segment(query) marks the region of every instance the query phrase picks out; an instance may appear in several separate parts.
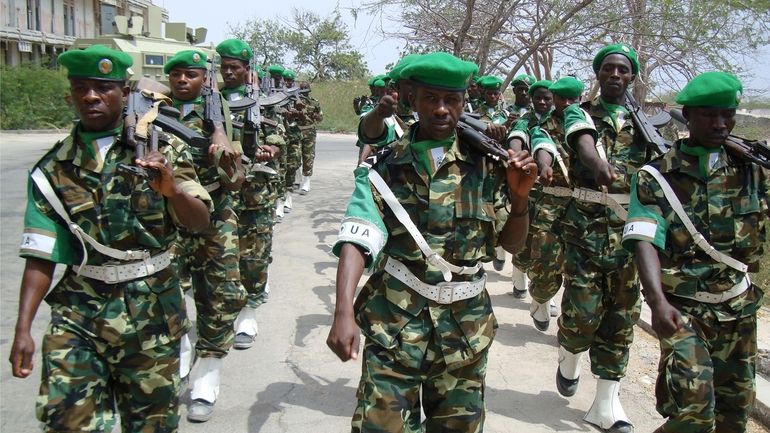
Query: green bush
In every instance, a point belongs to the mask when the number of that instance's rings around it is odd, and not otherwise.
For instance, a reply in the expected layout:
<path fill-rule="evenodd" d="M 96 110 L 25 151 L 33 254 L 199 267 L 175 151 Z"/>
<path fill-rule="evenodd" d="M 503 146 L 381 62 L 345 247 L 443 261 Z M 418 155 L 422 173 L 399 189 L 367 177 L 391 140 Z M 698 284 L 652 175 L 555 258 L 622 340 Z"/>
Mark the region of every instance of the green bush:
<path fill-rule="evenodd" d="M 6 130 L 13 129 L 40 129 L 61 128 L 70 126 L 75 116 L 72 109 L 65 100 L 69 88 L 69 84 L 63 71 L 51 69 L 43 66 L 31 64 L 26 64 L 18 67 L 0 66 L 0 129 Z"/>
<path fill-rule="evenodd" d="M 358 125 L 358 117 L 353 110 L 352 102 L 355 97 L 370 94 L 369 89 L 364 80 L 359 81 L 335 82 L 320 82 L 312 84 L 312 96 L 320 101 L 324 115 L 324 119 L 319 126 L 319 129 L 334 132 L 355 132 Z"/>

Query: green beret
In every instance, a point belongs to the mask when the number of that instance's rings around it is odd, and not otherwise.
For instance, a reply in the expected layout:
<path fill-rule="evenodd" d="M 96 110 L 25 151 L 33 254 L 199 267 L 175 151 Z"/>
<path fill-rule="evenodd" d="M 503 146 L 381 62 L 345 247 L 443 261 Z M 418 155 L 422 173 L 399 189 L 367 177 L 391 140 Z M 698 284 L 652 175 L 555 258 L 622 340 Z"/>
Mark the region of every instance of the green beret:
<path fill-rule="evenodd" d="M 739 79 L 735 76 L 725 72 L 713 71 L 703 73 L 691 79 L 678 94 L 675 99 L 676 103 L 686 106 L 696 107 L 700 106 L 724 108 L 735 108 L 739 105 L 743 87 Z"/>
<path fill-rule="evenodd" d="M 250 46 L 244 41 L 237 39 L 227 39 L 216 46 L 216 52 L 222 57 L 227 57 L 249 62 L 253 56 L 253 52 Z"/>
<path fill-rule="evenodd" d="M 494 76 L 487 75 L 479 78 L 477 81 L 478 86 L 487 89 L 494 89 L 498 90 L 502 88 L 503 81 L 501 78 Z"/>
<path fill-rule="evenodd" d="M 377 79 L 376 76 L 371 76 L 367 81 L 367 86 L 373 86 L 374 81 Z"/>
<path fill-rule="evenodd" d="M 584 86 L 582 82 L 574 77 L 570 76 L 561 78 L 549 86 L 549 90 L 554 94 L 564 98 L 573 99 L 579 97 L 582 93 L 584 89 Z"/>
<path fill-rule="evenodd" d="M 518 84 L 523 84 L 527 86 L 528 87 L 534 83 L 535 83 L 536 79 L 534 76 L 526 74 L 522 74 L 515 76 L 510 85 L 515 87 Z"/>
<path fill-rule="evenodd" d="M 376 88 L 384 88 L 386 85 L 384 80 L 380 79 L 377 79 L 373 81 L 372 86 Z"/>
<path fill-rule="evenodd" d="M 296 80 L 296 74 L 293 70 L 285 69 L 281 74 L 283 78 L 290 80 Z"/>
<path fill-rule="evenodd" d="M 421 56 L 420 54 L 409 54 L 409 55 L 402 57 L 397 63 L 391 70 L 388 75 L 390 76 L 391 80 L 396 81 L 401 79 L 401 73 L 405 66 Z"/>
<path fill-rule="evenodd" d="M 612 54 L 621 54 L 628 58 L 631 64 L 633 74 L 637 75 L 639 71 L 639 64 L 636 51 L 630 46 L 623 44 L 610 44 L 601 49 L 594 58 L 592 64 L 594 72 L 596 73 L 600 70 L 603 60 L 608 56 Z"/>
<path fill-rule="evenodd" d="M 282 65 L 278 64 L 273 64 L 269 66 L 268 67 L 268 72 L 273 75 L 282 75 L 283 72 L 285 68 Z"/>
<path fill-rule="evenodd" d="M 528 91 L 529 95 L 533 95 L 535 90 L 539 88 L 543 88 L 548 89 L 553 84 L 552 81 L 543 79 L 545 80 L 539 80 L 533 83 L 530 87 Z"/>
<path fill-rule="evenodd" d="M 402 79 L 412 79 L 416 84 L 448 90 L 454 90 L 461 91 L 466 89 L 473 74 L 478 71 L 478 66 L 474 63 L 462 60 L 446 52 L 434 52 L 420 56 L 415 59 L 403 68 L 401 75 Z"/>
<path fill-rule="evenodd" d="M 110 81 L 125 81 L 129 76 L 128 70 L 133 63 L 132 59 L 128 54 L 111 49 L 103 45 L 96 44 L 84 49 L 78 49 L 66 51 L 58 56 L 58 62 L 68 69 L 68 78 L 86 78 Z"/>
<path fill-rule="evenodd" d="M 194 68 L 207 69 L 206 55 L 202 51 L 194 50 L 184 50 L 177 53 L 167 61 L 164 67 L 164 73 L 168 74 L 172 69 L 177 67 L 186 68 Z"/>
<path fill-rule="evenodd" d="M 266 72 L 263 70 L 261 66 L 256 66 L 256 71 L 257 75 L 259 78 L 263 78 L 266 76 Z"/>

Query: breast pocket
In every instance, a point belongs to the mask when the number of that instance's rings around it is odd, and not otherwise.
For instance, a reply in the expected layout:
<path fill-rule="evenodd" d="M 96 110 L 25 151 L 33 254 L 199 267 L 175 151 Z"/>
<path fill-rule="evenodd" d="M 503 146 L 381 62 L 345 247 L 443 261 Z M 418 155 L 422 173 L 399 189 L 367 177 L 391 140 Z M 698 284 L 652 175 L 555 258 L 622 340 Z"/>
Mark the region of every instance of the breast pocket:
<path fill-rule="evenodd" d="M 760 203 L 757 195 L 736 197 L 732 199 L 733 220 L 735 233 L 734 242 L 735 247 L 742 249 L 751 249 L 758 248 L 762 242 L 759 224 L 761 214 L 760 211 Z"/>
<path fill-rule="evenodd" d="M 150 189 L 137 188 L 131 193 L 130 200 L 130 207 L 131 215 L 126 215 L 126 223 L 136 239 L 142 244 L 151 247 L 160 247 L 158 239 L 164 235 L 166 222 L 165 201 L 161 195 Z"/>
<path fill-rule="evenodd" d="M 495 213 L 493 203 L 484 201 L 460 202 L 456 203 L 455 215 L 456 219 L 455 224 L 453 244 L 454 244 L 453 257 L 459 261 L 475 262 L 486 256 L 491 256 L 495 245 L 494 227 L 495 219 Z"/>

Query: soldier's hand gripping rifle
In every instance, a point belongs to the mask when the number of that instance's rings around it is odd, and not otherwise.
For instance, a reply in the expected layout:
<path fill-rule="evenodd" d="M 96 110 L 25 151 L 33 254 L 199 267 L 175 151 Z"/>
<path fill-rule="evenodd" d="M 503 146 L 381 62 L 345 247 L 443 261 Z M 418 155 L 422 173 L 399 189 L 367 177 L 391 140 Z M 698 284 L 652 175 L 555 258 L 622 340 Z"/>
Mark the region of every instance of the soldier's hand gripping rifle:
<path fill-rule="evenodd" d="M 500 162 L 507 167 L 509 158 L 508 152 L 493 138 L 484 135 L 487 125 L 482 121 L 466 114 L 461 114 L 457 126 L 459 138 L 475 150 L 492 159 Z"/>
<path fill-rule="evenodd" d="M 725 149 L 731 154 L 742 160 L 756 164 L 770 170 L 770 148 L 766 141 L 746 139 L 735 135 L 729 134 L 725 141 Z M 669 112 L 670 116 L 686 126 L 688 122 L 679 109 L 671 109 Z"/>
<path fill-rule="evenodd" d="M 209 134 L 210 140 L 209 154 L 213 161 L 213 165 L 216 166 L 223 186 L 227 189 L 233 190 L 238 189 L 245 179 L 241 167 L 240 155 L 235 151 L 230 143 L 225 130 L 225 120 L 221 94 L 218 89 L 216 65 L 213 60 L 208 60 L 211 66 L 207 71 L 204 85 L 201 92 L 204 110 L 204 126 Z"/>
<path fill-rule="evenodd" d="M 664 154 L 671 148 L 672 144 L 666 141 L 657 128 L 664 125 L 670 121 L 670 116 L 666 119 L 658 120 L 656 125 L 652 122 L 635 99 L 629 89 L 626 89 L 625 95 L 626 99 L 625 107 L 630 113 L 637 133 L 643 142 L 647 145 L 654 146 L 654 150 L 659 154 Z"/>
<path fill-rule="evenodd" d="M 127 144 L 135 149 L 136 159 L 144 159 L 145 155 L 158 149 L 158 133 L 156 126 L 166 132 L 173 134 L 192 146 L 199 146 L 208 142 L 206 138 L 184 125 L 177 120 L 179 115 L 174 108 L 166 104 L 170 101 L 161 95 L 144 89 L 140 89 L 130 92 L 124 112 L 122 138 Z M 116 169 L 152 181 L 158 174 L 156 170 L 120 163 Z"/>

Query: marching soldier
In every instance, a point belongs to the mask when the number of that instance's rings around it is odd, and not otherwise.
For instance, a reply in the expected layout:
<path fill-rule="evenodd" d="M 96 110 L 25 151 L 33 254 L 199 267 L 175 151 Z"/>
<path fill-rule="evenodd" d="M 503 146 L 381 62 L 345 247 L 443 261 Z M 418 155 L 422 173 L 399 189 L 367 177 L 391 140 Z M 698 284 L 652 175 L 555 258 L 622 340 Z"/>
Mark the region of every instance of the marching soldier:
<path fill-rule="evenodd" d="M 286 124 L 287 139 L 286 158 L 284 173 L 285 184 L 284 191 L 284 212 L 290 212 L 293 207 L 293 201 L 292 194 L 294 191 L 295 180 L 297 171 L 301 166 L 302 150 L 301 152 L 302 131 L 299 124 L 302 111 L 304 107 L 304 103 L 300 100 L 289 103 L 285 111 L 284 117 Z M 286 89 L 293 88 L 296 77 L 296 73 L 286 68 L 282 73 Z"/>
<path fill-rule="evenodd" d="M 661 355 L 656 390 L 657 410 L 667 421 L 655 432 L 744 432 L 754 399 L 757 349 L 757 311 L 762 304 L 763 290 L 752 283 L 747 272 L 756 272 L 766 239 L 770 199 L 770 172 L 739 157 L 727 150 L 725 140 L 735 125 L 735 116 L 743 86 L 735 76 L 722 72 L 707 72 L 694 77 L 676 97 L 676 102 L 683 105 L 683 114 L 688 121 L 689 138 L 679 140 L 669 152 L 647 165 L 634 176 L 629 214 L 622 243 L 635 253 L 646 300 L 652 311 L 652 325 L 660 341 Z"/>
<path fill-rule="evenodd" d="M 483 102 L 476 108 L 476 113 L 480 115 L 483 122 L 501 125 L 505 124 L 508 117 L 508 113 L 503 106 L 502 94 L 501 87 L 502 89 L 503 80 L 495 76 L 483 76 L 478 79 L 477 84 L 481 90 Z"/>
<path fill-rule="evenodd" d="M 535 83 L 536 79 L 534 76 L 526 74 L 522 74 L 515 76 L 511 83 L 514 95 L 514 103 L 508 106 L 507 109 L 509 116 L 508 123 L 513 124 L 518 118 L 531 109 L 530 105 L 531 101 L 529 91 L 530 86 Z"/>
<path fill-rule="evenodd" d="M 222 358 L 227 355 L 234 342 L 233 323 L 246 302 L 246 292 L 240 284 L 239 261 L 238 222 L 233 206 L 232 190 L 237 190 L 243 182 L 243 175 L 240 169 L 240 151 L 233 148 L 225 134 L 217 135 L 207 123 L 206 110 L 201 96 L 207 73 L 206 54 L 196 50 L 184 50 L 174 55 L 164 66 L 164 72 L 168 74 L 175 108 L 179 108 L 182 123 L 211 139 L 208 149 L 191 148 L 194 165 L 202 184 L 212 197 L 214 208 L 211 217 L 211 223 L 203 233 L 181 232 L 176 260 L 180 269 L 190 273 L 197 314 L 197 340 L 195 346 L 196 360 L 190 376 L 192 404 L 188 408 L 187 418 L 191 421 L 204 422 L 210 419 L 219 391 Z M 183 363 L 187 361 L 183 350 Z"/>
<path fill-rule="evenodd" d="M 464 107 L 466 112 L 470 113 L 474 113 L 483 102 L 481 91 L 478 85 L 479 76 L 474 76 L 469 84 L 467 91 L 467 97 L 466 106 Z"/>
<path fill-rule="evenodd" d="M 612 44 L 601 49 L 594 58 L 593 65 L 601 92 L 593 101 L 582 104 L 582 109 L 565 112 L 565 136 L 570 155 L 570 178 L 576 187 L 560 226 L 565 244 L 564 259 L 564 290 L 561 314 L 558 321 L 559 359 L 556 382 L 559 393 L 569 397 L 576 392 L 580 371 L 580 358 L 583 352 L 589 351 L 591 372 L 598 377 L 595 397 L 591 408 L 583 419 L 607 432 L 633 432 L 633 426 L 623 410 L 618 395 L 621 378 L 625 375 L 634 326 L 640 315 L 640 296 L 635 267 L 628 252 L 620 244 L 630 189 L 630 174 L 651 158 L 651 148 L 635 138 L 635 127 L 624 105 L 626 88 L 635 78 L 639 68 L 636 52 L 625 44 Z"/>
<path fill-rule="evenodd" d="M 356 187 L 333 250 L 339 258 L 335 315 L 327 343 L 342 361 L 358 358 L 360 331 L 365 335 L 362 374 L 352 426 L 352 432 L 380 431 L 421 432 L 420 408 L 425 409 L 425 431 L 482 431 L 484 419 L 484 382 L 488 348 L 494 336 L 496 325 L 481 263 L 492 258 L 498 235 L 496 227 L 501 227 L 500 243 L 513 252 L 525 239 L 528 218 L 527 195 L 536 177 L 536 167 L 526 152 L 509 152 L 512 161 L 508 169 L 474 152 L 458 140 L 455 127 L 464 105 L 465 90 L 477 66 L 446 53 L 430 53 L 413 60 L 400 73 L 401 78 L 411 80 L 415 88 L 409 100 L 421 119 L 401 139 L 390 145 L 391 153 L 378 162 L 370 158 L 371 171 L 365 164 L 356 169 Z M 513 204 L 504 226 L 495 223 L 493 205 L 505 187 Z M 371 277 L 353 303 L 354 293 L 365 266 L 374 269 Z"/>
<path fill-rule="evenodd" d="M 309 82 L 300 83 L 301 97 L 305 103 L 305 108 L 304 113 L 300 120 L 301 124 L 300 129 L 302 132 L 301 149 L 302 155 L 302 177 L 299 188 L 300 194 L 303 195 L 308 193 L 310 188 L 310 179 L 313 174 L 313 168 L 315 157 L 317 129 L 316 125 L 323 121 L 323 113 L 319 101 L 310 95 L 311 89 Z"/>
<path fill-rule="evenodd" d="M 123 432 L 176 432 L 178 425 L 179 361 L 180 339 L 187 325 L 183 296 L 168 252 L 176 240 L 178 226 L 190 231 L 205 230 L 209 222 L 210 196 L 199 183 L 186 145 L 173 136 L 161 134 L 160 149 L 140 157 L 122 134 L 123 110 L 129 91 L 126 82 L 132 57 L 101 45 L 94 45 L 86 49 L 68 51 L 60 55 L 57 62 L 67 68 L 72 102 L 80 120 L 68 137 L 56 144 L 35 166 L 28 182 L 28 199 L 20 255 L 27 260 L 22 279 L 18 320 L 10 357 L 14 377 L 29 377 L 35 348 L 29 329 L 42 298 L 51 306 L 51 321 L 43 340 L 40 393 L 37 402 L 37 417 L 48 431 L 113 431 L 118 411 Z M 156 174 L 149 181 L 120 170 L 119 166 L 135 164 Z M 67 267 L 60 281 L 49 291 L 57 262 Z"/>

